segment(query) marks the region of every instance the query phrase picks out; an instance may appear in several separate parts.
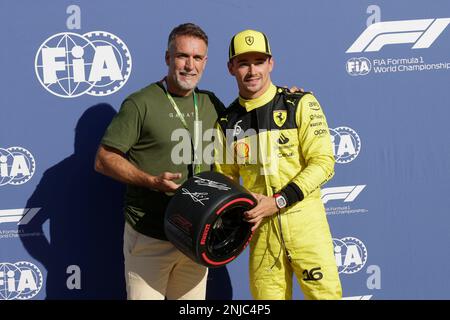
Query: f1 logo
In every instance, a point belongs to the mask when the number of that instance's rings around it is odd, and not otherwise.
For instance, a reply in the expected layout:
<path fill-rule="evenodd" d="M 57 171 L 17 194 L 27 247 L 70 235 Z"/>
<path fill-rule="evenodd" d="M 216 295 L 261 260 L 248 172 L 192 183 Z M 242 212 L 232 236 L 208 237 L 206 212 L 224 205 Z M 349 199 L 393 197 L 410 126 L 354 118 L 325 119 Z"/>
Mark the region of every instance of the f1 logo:
<path fill-rule="evenodd" d="M 349 186 L 337 187 L 325 188 L 321 190 L 321 199 L 324 204 L 331 200 L 344 200 L 344 202 L 353 202 L 356 198 L 367 185 L 357 185 L 355 186 Z"/>
<path fill-rule="evenodd" d="M 345 53 L 373 52 L 381 50 L 382 47 L 389 44 L 395 44 L 414 43 L 413 49 L 421 49 L 430 47 L 437 38 L 450 23 L 450 18 L 441 18 L 437 19 L 426 19 L 410 20 L 392 21 L 375 23 L 369 26 L 348 49 Z"/>
<path fill-rule="evenodd" d="M 22 208 L 20 209 L 12 209 L 0 210 L 0 224 L 3 223 L 17 222 L 17 225 L 25 225 L 29 223 L 38 212 L 42 208 Z"/>

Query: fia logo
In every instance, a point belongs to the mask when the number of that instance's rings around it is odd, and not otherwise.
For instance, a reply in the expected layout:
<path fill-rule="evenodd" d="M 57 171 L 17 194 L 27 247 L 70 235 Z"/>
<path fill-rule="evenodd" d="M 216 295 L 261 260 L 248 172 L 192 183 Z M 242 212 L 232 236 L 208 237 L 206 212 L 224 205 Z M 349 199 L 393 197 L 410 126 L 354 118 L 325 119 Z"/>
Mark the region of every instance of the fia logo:
<path fill-rule="evenodd" d="M 330 132 L 333 149 L 336 162 L 342 164 L 348 163 L 352 161 L 357 157 L 360 152 L 361 148 L 361 140 L 359 136 L 356 131 L 349 127 L 342 126 L 334 129 L 330 128 Z"/>
<path fill-rule="evenodd" d="M 0 263 L 0 300 L 24 300 L 32 298 L 38 294 L 42 287 L 43 281 L 43 277 L 41 272 L 37 266 L 29 262 L 23 261 L 13 263 Z"/>
<path fill-rule="evenodd" d="M 16 185 L 20 185 L 25 183 L 30 180 L 34 173 L 36 168 L 35 160 L 33 156 L 27 149 L 20 147 L 11 147 L 6 149 L 0 148 L 0 187 L 7 184 Z"/>
<path fill-rule="evenodd" d="M 357 272 L 362 269 L 365 264 L 367 260 L 368 255 L 366 247 L 362 241 L 356 238 L 352 237 L 345 237 L 341 239 L 337 239 L 333 238 L 334 249 L 334 253 L 339 273 L 352 274 Z"/>
<path fill-rule="evenodd" d="M 59 33 L 50 37 L 44 41 L 36 53 L 35 62 L 35 70 L 38 80 L 45 89 L 56 96 L 66 98 L 73 98 L 86 94 L 96 96 L 106 96 L 118 91 L 127 81 L 131 73 L 132 61 L 130 53 L 125 43 L 115 35 L 102 31 L 94 31 L 82 35 L 69 32 Z"/>
<path fill-rule="evenodd" d="M 372 68 L 370 60 L 364 57 L 359 57 L 361 58 L 351 58 L 347 61 L 346 66 L 347 73 L 352 76 L 366 75 L 370 72 Z"/>

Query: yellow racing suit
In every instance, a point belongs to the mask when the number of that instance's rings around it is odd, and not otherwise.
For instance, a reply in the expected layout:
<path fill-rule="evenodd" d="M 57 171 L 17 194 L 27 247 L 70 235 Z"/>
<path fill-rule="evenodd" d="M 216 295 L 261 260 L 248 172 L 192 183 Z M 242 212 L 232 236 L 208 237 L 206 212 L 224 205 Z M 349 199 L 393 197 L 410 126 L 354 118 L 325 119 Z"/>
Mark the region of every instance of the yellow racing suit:
<path fill-rule="evenodd" d="M 342 295 L 341 286 L 333 250 L 332 239 L 324 207 L 320 195 L 320 187 L 334 175 L 334 159 L 330 136 L 325 116 L 316 98 L 310 93 L 290 93 L 286 90 L 271 84 L 267 91 L 257 99 L 247 100 L 240 97 L 234 101 L 216 123 L 215 170 L 241 182 L 249 191 L 269 196 L 281 192 L 288 200 L 288 206 L 272 216 L 264 218 L 251 240 L 249 270 L 251 291 L 254 299 L 292 299 L 292 281 L 294 273 L 306 299 L 340 299 Z"/>

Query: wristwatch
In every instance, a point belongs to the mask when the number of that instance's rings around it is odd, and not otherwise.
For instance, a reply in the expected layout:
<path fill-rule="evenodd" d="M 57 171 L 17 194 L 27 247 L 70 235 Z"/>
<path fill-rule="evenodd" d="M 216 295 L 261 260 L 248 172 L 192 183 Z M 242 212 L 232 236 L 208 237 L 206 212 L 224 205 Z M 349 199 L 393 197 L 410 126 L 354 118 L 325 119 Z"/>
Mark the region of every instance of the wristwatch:
<path fill-rule="evenodd" d="M 281 194 L 278 193 L 273 195 L 274 199 L 275 198 L 276 205 L 278 209 L 281 209 L 286 207 L 287 203 L 287 201 L 285 197 Z"/>

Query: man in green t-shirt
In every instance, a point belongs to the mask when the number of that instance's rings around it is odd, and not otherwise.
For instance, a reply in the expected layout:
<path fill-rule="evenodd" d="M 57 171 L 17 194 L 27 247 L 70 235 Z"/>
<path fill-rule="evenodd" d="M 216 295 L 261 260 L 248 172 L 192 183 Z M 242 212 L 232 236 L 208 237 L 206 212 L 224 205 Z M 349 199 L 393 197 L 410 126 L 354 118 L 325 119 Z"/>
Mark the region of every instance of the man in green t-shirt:
<path fill-rule="evenodd" d="M 95 162 L 96 171 L 127 184 L 124 213 L 126 219 L 124 237 L 125 270 L 128 299 L 205 299 L 206 289 L 207 268 L 196 263 L 175 248 L 167 239 L 164 233 L 164 212 L 172 194 L 186 179 L 199 172 L 211 170 L 212 158 L 209 164 L 202 160 L 194 161 L 195 153 L 193 148 L 203 137 L 203 132 L 213 128 L 219 114 L 224 110 L 224 106 L 213 93 L 196 88 L 206 65 L 208 40 L 207 36 L 202 29 L 190 22 L 174 28 L 169 36 L 165 60 L 168 67 L 168 74 L 163 80 L 151 84 L 126 98 L 117 114 L 107 129 L 98 150 Z M 190 151 L 187 158 L 175 151 L 183 132 L 187 133 Z"/>

